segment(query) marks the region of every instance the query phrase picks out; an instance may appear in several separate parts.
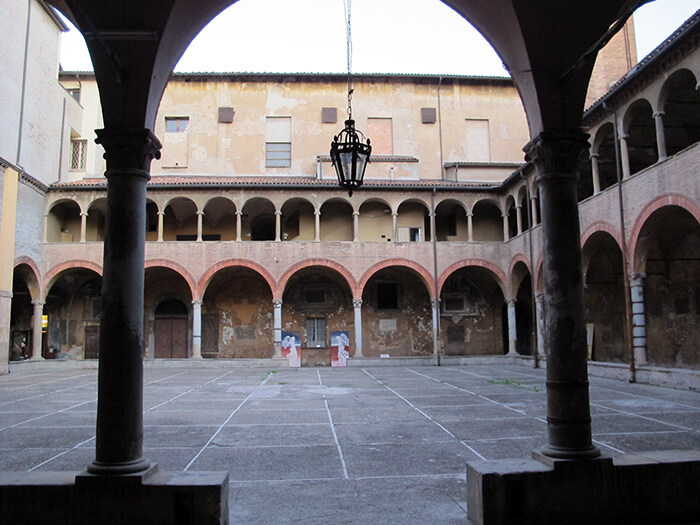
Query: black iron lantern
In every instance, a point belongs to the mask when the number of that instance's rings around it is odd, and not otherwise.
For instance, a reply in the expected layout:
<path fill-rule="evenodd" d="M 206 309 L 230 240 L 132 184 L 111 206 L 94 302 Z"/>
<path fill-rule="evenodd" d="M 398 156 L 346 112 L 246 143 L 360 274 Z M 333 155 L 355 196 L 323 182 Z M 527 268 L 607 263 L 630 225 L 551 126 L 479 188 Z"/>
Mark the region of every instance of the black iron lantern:
<path fill-rule="evenodd" d="M 355 129 L 355 122 L 352 116 L 352 96 L 353 92 L 351 71 L 352 57 L 351 28 L 351 0 L 345 0 L 346 27 L 347 33 L 347 71 L 348 93 L 347 97 L 348 103 L 348 118 L 345 122 L 345 128 L 333 138 L 330 151 L 330 156 L 337 175 L 339 185 L 343 188 L 348 190 L 350 197 L 354 191 L 362 185 L 366 167 L 370 160 L 371 149 L 370 140 L 359 131 Z"/>
<path fill-rule="evenodd" d="M 345 127 L 339 134 L 335 136 L 331 144 L 330 155 L 340 186 L 348 190 L 350 197 L 353 191 L 362 185 L 366 167 L 370 160 L 371 149 L 370 140 L 359 131 L 355 129 L 355 122 L 351 118 L 345 121 Z"/>

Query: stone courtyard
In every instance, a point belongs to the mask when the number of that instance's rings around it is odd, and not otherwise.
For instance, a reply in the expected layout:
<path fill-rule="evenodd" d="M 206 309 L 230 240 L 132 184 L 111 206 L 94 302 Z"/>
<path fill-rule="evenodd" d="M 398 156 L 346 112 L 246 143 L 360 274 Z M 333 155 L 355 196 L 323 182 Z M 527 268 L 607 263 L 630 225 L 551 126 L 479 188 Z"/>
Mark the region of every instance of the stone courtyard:
<path fill-rule="evenodd" d="M 465 465 L 468 460 L 530 457 L 531 452 L 545 443 L 545 371 L 516 365 L 492 365 L 282 369 L 229 367 L 225 362 L 218 368 L 173 365 L 146 367 L 144 383 L 144 456 L 168 471 L 228 471 L 230 475 L 230 523 L 467 523 Z M 60 363 L 39 368 L 28 363 L 13 367 L 11 375 L 0 377 L 0 471 L 81 471 L 94 459 L 94 445 L 97 375 L 94 369 L 67 369 Z M 700 393 L 597 378 L 589 378 L 594 441 L 606 455 L 613 456 L 655 450 L 700 450 Z"/>

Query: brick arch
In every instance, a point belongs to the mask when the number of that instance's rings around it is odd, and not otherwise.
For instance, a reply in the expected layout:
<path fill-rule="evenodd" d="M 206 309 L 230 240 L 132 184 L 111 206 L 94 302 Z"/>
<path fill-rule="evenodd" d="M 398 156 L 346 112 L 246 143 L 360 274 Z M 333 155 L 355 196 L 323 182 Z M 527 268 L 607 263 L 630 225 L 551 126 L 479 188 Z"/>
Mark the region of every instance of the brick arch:
<path fill-rule="evenodd" d="M 33 259 L 27 256 L 20 256 L 15 259 L 13 269 L 15 269 L 22 264 L 28 266 L 31 271 L 31 275 L 34 281 L 26 284 L 32 296 L 31 300 L 43 300 L 44 294 L 41 281 L 39 268 Z"/>
<path fill-rule="evenodd" d="M 273 297 L 277 298 L 281 298 L 288 282 L 292 275 L 305 268 L 316 266 L 328 267 L 336 271 L 344 277 L 350 289 L 353 298 L 356 298 L 357 283 L 351 272 L 344 266 L 334 261 L 329 259 L 314 258 L 302 261 L 290 267 L 282 276 L 279 280 L 278 287 L 275 291 L 273 288 Z"/>
<path fill-rule="evenodd" d="M 444 284 L 450 275 L 461 268 L 472 267 L 478 267 L 483 268 L 489 271 L 493 274 L 495 279 L 505 298 L 508 291 L 505 284 L 507 281 L 505 273 L 498 267 L 494 264 L 488 261 L 480 259 L 465 259 L 454 263 L 444 270 L 440 276 L 438 284 L 438 289 L 441 290 Z"/>
<path fill-rule="evenodd" d="M 536 294 L 544 291 L 544 287 L 543 268 L 544 258 L 541 254 L 538 259 L 535 267 L 536 271 L 533 275 L 533 292 Z"/>
<path fill-rule="evenodd" d="M 172 270 L 181 276 L 186 282 L 190 290 L 191 297 L 195 300 L 195 293 L 197 290 L 195 282 L 189 271 L 179 264 L 169 260 L 163 259 L 152 259 L 146 261 L 145 268 L 163 267 Z"/>
<path fill-rule="evenodd" d="M 609 236 L 613 241 L 620 251 L 621 256 L 622 254 L 622 246 L 619 237 L 617 236 L 618 232 L 611 226 L 601 221 L 600 225 L 608 227 L 590 228 L 587 231 L 588 235 L 584 238 L 582 235 L 581 250 L 581 266 L 584 277 L 587 274 L 591 259 L 595 253 L 588 253 L 586 250 L 586 244 L 596 235 L 601 234 Z"/>
<path fill-rule="evenodd" d="M 431 273 L 422 266 L 408 259 L 395 258 L 383 261 L 372 266 L 364 273 L 358 284 L 356 298 L 361 299 L 365 287 L 369 280 L 378 272 L 383 269 L 391 267 L 406 267 L 413 270 L 420 275 L 432 300 L 434 297 L 435 291 L 432 285 L 433 277 Z"/>
<path fill-rule="evenodd" d="M 679 194 L 668 194 L 659 197 L 647 204 L 638 215 L 630 235 L 629 244 L 630 259 L 633 271 L 637 270 L 638 259 L 639 237 L 644 226 L 653 213 L 662 208 L 669 206 L 675 206 L 683 209 L 692 215 L 698 224 L 700 224 L 700 207 L 695 202 L 683 195 Z"/>
<path fill-rule="evenodd" d="M 622 243 L 622 239 L 619 230 L 609 223 L 605 221 L 597 221 L 590 225 L 581 236 L 581 248 L 583 248 L 590 237 L 599 232 L 605 232 L 611 235 L 611 236 L 621 247 Z"/>
<path fill-rule="evenodd" d="M 519 253 L 511 259 L 508 272 L 508 283 L 510 290 L 511 297 L 515 297 L 518 287 L 523 282 L 521 278 L 516 284 L 515 280 L 515 276 L 514 272 L 517 264 L 522 263 L 525 267 L 528 273 L 529 273 L 534 285 L 534 278 L 532 278 L 532 269 L 529 261 L 525 255 Z"/>
<path fill-rule="evenodd" d="M 71 261 L 66 261 L 56 266 L 49 271 L 44 278 L 43 281 L 42 289 L 48 292 L 62 272 L 72 269 L 76 269 L 79 268 L 91 270 L 101 276 L 103 275 L 103 267 L 91 261 L 83 260 L 69 260 Z"/>
<path fill-rule="evenodd" d="M 240 266 L 252 270 L 260 275 L 267 283 L 274 297 L 275 297 L 276 284 L 275 280 L 269 272 L 261 265 L 252 261 L 243 259 L 229 259 L 215 264 L 206 270 L 198 282 L 196 288 L 196 294 L 193 294 L 193 300 L 201 300 L 204 296 L 207 287 L 213 276 L 219 271 L 226 268 Z"/>

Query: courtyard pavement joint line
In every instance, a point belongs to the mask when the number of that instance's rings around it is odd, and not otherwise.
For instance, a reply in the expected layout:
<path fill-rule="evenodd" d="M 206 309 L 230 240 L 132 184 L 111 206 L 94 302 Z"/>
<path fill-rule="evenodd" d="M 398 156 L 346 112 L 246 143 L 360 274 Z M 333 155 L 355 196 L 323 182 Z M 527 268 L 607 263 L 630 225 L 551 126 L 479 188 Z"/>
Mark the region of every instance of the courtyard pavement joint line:
<path fill-rule="evenodd" d="M 26 401 L 39 398 L 57 394 L 81 388 L 88 386 L 96 385 L 98 381 L 93 381 L 91 382 L 73 386 L 51 392 L 49 392 L 21 398 L 24 401 Z M 16 400 L 9 400 L 11 401 L 0 402 L 0 406 L 9 404 L 13 404 L 17 402 Z M 20 387 L 12 390 L 17 390 L 24 387 Z M 47 382 L 40 385 L 51 383 L 53 382 Z M 82 375 L 77 377 L 83 377 Z"/>
<path fill-rule="evenodd" d="M 482 395 L 452 384 L 448 382 L 443 382 L 436 379 L 425 374 L 409 369 L 409 371 L 437 382 L 473 395 L 507 409 L 514 411 L 524 416 L 535 420 L 547 424 L 546 419 L 532 416 L 523 411 L 514 408 Z M 626 454 L 625 451 L 603 442 L 593 439 L 593 443 L 607 448 L 615 452 L 622 454 Z M 458 372 L 489 380 L 494 379 L 486 375 L 469 372 L 461 370 L 457 370 Z M 506 418 L 499 418 L 502 420 Z"/>
<path fill-rule="evenodd" d="M 96 398 L 91 400 L 86 401 L 52 412 L 48 413 L 35 417 L 4 427 L 0 428 L 0 432 L 10 428 L 18 427 L 18 426 L 51 416 L 57 414 L 62 413 L 67 411 L 96 401 Z"/>
<path fill-rule="evenodd" d="M 41 467 L 68 453 L 81 447 L 94 440 L 95 440 L 95 435 L 77 444 L 71 448 L 67 449 L 60 453 L 55 455 L 48 459 L 29 469 L 28 468 L 28 472 L 32 472 Z"/>
<path fill-rule="evenodd" d="M 348 473 L 346 464 L 340 443 L 338 439 L 334 424 L 327 400 L 325 394 L 323 394 L 323 398 L 329 421 L 334 440 L 338 451 L 339 457 L 342 467 L 344 479 L 350 479 Z M 320 386 L 323 386 L 321 375 L 319 370 L 317 370 L 317 374 Z"/>
<path fill-rule="evenodd" d="M 474 454 L 481 460 L 487 460 L 487 458 L 482 455 L 466 443 L 453 433 L 438 422 L 436 421 L 423 411 L 421 410 L 400 394 L 382 382 L 364 369 L 362 371 L 382 386 L 390 391 L 402 400 L 427 419 L 436 425 L 441 429 Z"/>

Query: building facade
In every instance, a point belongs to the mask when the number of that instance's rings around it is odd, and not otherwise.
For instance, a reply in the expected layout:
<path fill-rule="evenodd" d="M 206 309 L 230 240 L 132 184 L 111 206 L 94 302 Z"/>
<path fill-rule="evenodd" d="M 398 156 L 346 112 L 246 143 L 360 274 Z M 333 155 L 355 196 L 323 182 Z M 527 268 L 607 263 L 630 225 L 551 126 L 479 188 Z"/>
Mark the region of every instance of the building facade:
<path fill-rule="evenodd" d="M 153 163 L 146 199 L 145 359 L 221 358 L 258 360 L 282 357 L 286 336 L 300 342 L 301 365 L 331 365 L 331 348 L 342 333 L 347 336 L 350 364 L 370 359 L 458 361 L 468 356 L 544 356 L 543 282 L 538 189 L 533 166 L 524 162 L 522 148 L 529 140 L 527 123 L 517 90 L 508 78 L 360 75 L 354 78 L 354 119 L 372 142 L 373 152 L 364 187 L 350 197 L 337 187 L 327 149 L 345 121 L 346 77 L 332 75 L 174 74 L 163 97 L 154 132 L 163 141 L 162 157 Z M 700 333 L 694 325 L 700 313 L 700 191 L 697 187 L 700 59 L 696 16 L 592 105 L 584 118 L 590 137 L 590 157 L 581 160 L 579 194 L 590 359 L 625 364 L 633 354 L 637 365 L 698 368 Z M 38 358 L 95 359 L 98 354 L 103 243 L 106 217 L 106 183 L 101 149 L 90 138 L 102 115 L 92 74 L 60 74 L 62 142 L 52 144 L 57 166 L 28 170 L 22 179 L 16 214 L 9 341 L 11 360 L 30 354 Z M 19 350 L 23 341 L 32 351 Z"/>

